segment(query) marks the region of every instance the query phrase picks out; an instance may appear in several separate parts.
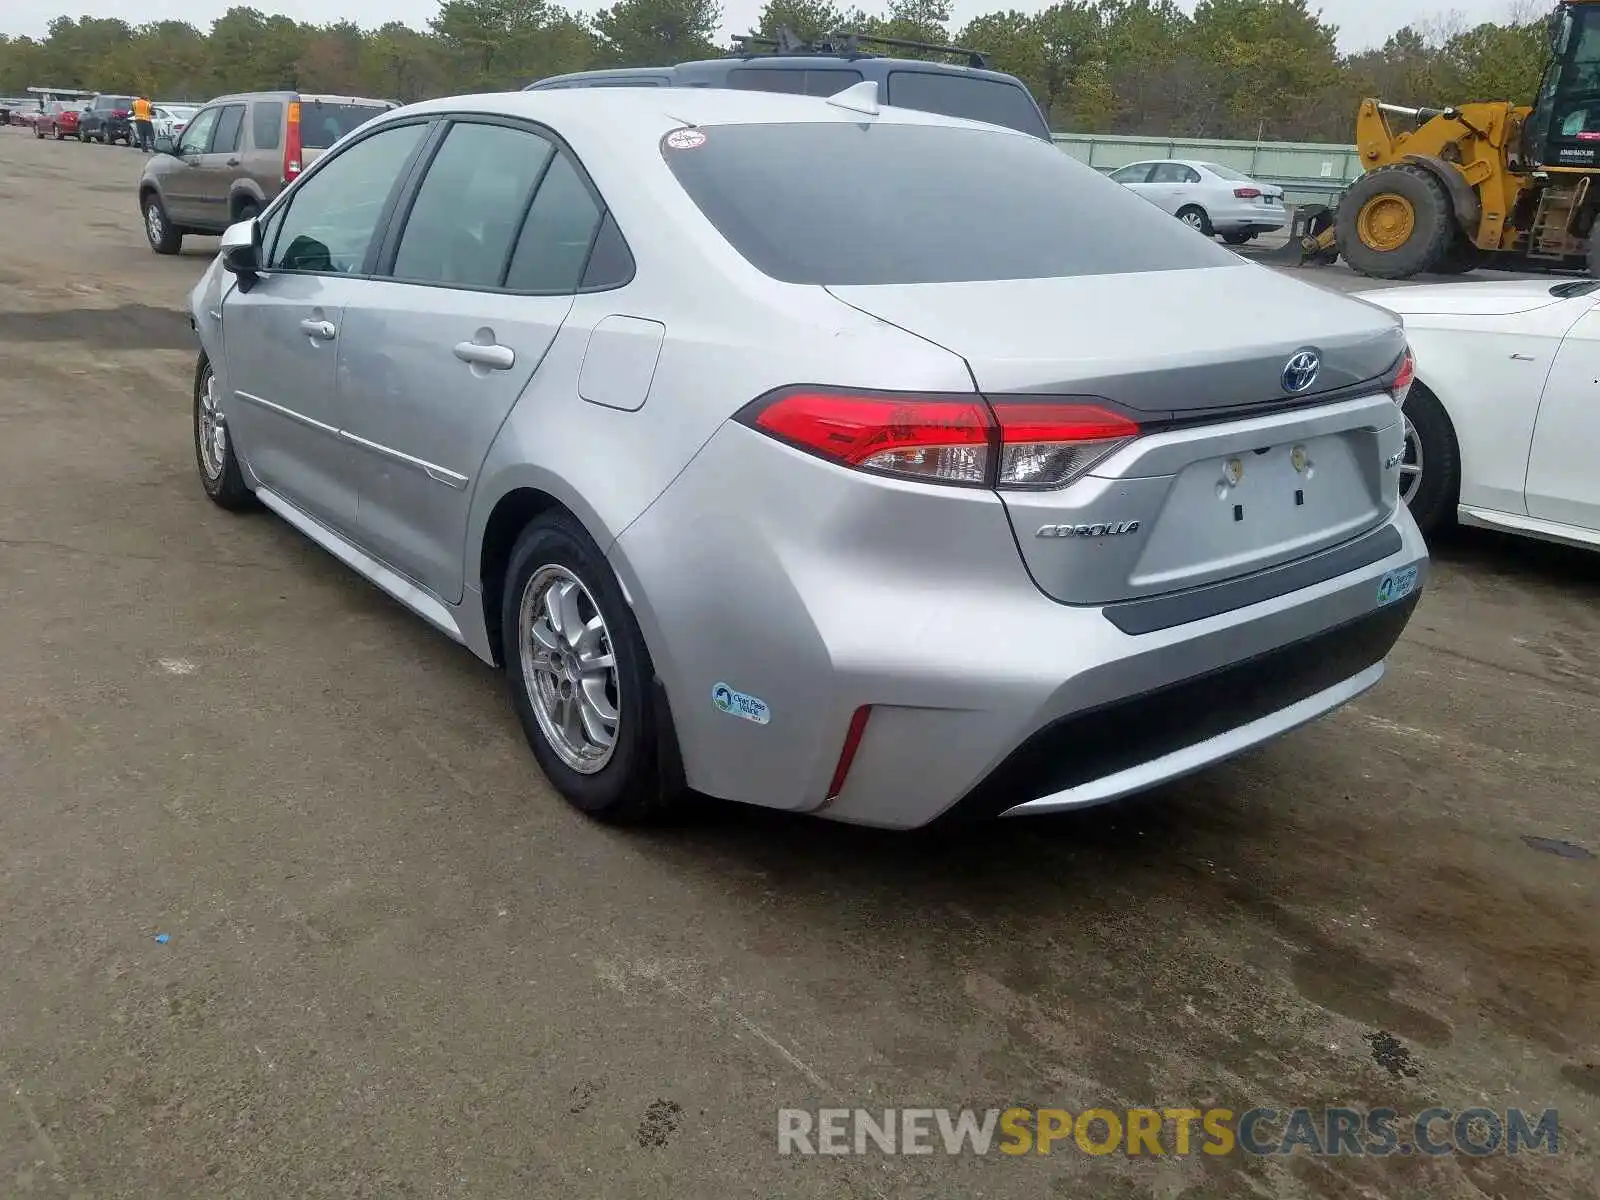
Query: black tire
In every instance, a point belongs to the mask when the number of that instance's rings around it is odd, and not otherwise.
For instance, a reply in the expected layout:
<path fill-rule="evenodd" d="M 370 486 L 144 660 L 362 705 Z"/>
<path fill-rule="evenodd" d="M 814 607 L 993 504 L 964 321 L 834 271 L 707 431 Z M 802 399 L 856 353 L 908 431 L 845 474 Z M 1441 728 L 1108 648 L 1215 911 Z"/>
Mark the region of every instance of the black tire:
<path fill-rule="evenodd" d="M 1419 382 L 1413 384 L 1404 406 L 1405 416 L 1414 431 L 1421 450 L 1422 472 L 1407 503 L 1414 519 L 1425 536 L 1447 528 L 1455 522 L 1460 486 L 1460 451 L 1452 422 L 1437 397 Z M 1408 445 L 1405 466 L 1415 461 Z"/>
<path fill-rule="evenodd" d="M 672 771 L 664 761 L 663 720 L 656 707 L 654 669 L 637 622 L 605 557 L 576 519 L 561 510 L 535 517 L 518 538 L 509 561 L 502 601 L 502 651 L 511 699 L 533 754 L 546 778 L 569 803 L 592 818 L 619 824 L 638 823 L 663 817 L 678 799 Z M 618 715 L 610 757 L 598 770 L 586 774 L 567 765 L 541 726 L 532 689 L 524 671 L 520 626 L 522 600 L 539 575 L 551 568 L 569 573 L 580 583 L 607 630 L 610 651 L 616 663 L 615 696 L 608 692 Z"/>
<path fill-rule="evenodd" d="M 1206 237 L 1214 237 L 1214 230 L 1208 215 L 1204 209 L 1196 205 L 1191 205 L 1181 208 L 1176 214 L 1177 218 L 1195 228 Z"/>
<path fill-rule="evenodd" d="M 1425 169 L 1408 163 L 1375 169 L 1353 183 L 1340 202 L 1337 235 L 1339 252 L 1353 269 L 1372 278 L 1399 280 L 1439 269 L 1460 234 L 1448 193 L 1442 181 Z M 1413 216 L 1410 235 L 1390 250 L 1369 245 L 1360 234 L 1361 215 L 1368 205 L 1386 195 L 1398 196 L 1410 205 Z"/>
<path fill-rule="evenodd" d="M 1456 276 L 1467 274 L 1481 266 L 1485 258 L 1484 253 L 1472 242 L 1463 235 L 1458 237 L 1444 257 L 1433 269 L 1437 274 Z"/>
<path fill-rule="evenodd" d="M 1243 246 L 1254 240 L 1258 235 L 1253 231 L 1230 231 L 1222 235 L 1225 243 L 1231 246 Z"/>
<path fill-rule="evenodd" d="M 89 139 L 81 128 L 77 132 L 76 137 L 80 144 L 85 144 Z"/>
<path fill-rule="evenodd" d="M 54 131 L 55 139 L 59 141 L 64 140 L 65 135 L 58 126 Z"/>
<path fill-rule="evenodd" d="M 255 497 L 245 484 L 231 441 L 226 435 L 224 426 L 222 450 L 215 471 L 208 463 L 208 453 L 203 447 L 204 430 L 203 411 L 204 389 L 209 378 L 214 383 L 214 374 L 207 357 L 203 352 L 197 360 L 193 393 L 193 433 L 197 467 L 205 493 L 217 506 L 230 511 L 246 511 L 256 506 Z"/>
<path fill-rule="evenodd" d="M 163 255 L 175 255 L 181 251 L 183 240 L 183 231 L 171 223 L 160 197 L 151 191 L 145 196 L 141 212 L 148 242 L 155 253 Z"/>

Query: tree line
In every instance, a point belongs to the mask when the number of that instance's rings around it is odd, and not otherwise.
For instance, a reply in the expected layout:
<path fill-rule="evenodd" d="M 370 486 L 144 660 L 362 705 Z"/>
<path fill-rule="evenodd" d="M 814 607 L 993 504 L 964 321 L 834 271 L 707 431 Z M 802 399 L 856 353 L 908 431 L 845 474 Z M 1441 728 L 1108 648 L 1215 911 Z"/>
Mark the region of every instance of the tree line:
<path fill-rule="evenodd" d="M 1469 26 L 1450 18 L 1400 29 L 1381 47 L 1350 55 L 1337 51 L 1337 29 L 1303 0 L 1200 0 L 1189 14 L 1171 0 L 1062 0 L 1035 14 L 998 10 L 953 27 L 947 0 L 892 0 L 884 13 L 836 7 L 831 0 L 768 0 L 754 32 L 771 36 L 784 26 L 805 38 L 842 30 L 973 47 L 1027 83 L 1057 131 L 1346 142 L 1360 98 L 1371 94 L 1402 105 L 1441 105 L 1483 99 L 1532 100 L 1548 47 L 1544 13 L 1527 0 L 1500 21 Z M 0 95 L 20 95 L 28 85 L 91 88 L 171 100 L 202 100 L 225 92 L 287 88 L 413 100 L 454 93 L 515 88 L 549 75 L 598 67 L 665 64 L 724 53 L 717 0 L 620 0 L 590 15 L 541 0 L 444 0 L 425 31 L 394 23 L 366 30 L 348 22 L 314 26 L 249 7 L 232 7 L 205 31 L 175 20 L 133 25 L 119 19 L 58 17 L 43 39 L 0 37 Z"/>

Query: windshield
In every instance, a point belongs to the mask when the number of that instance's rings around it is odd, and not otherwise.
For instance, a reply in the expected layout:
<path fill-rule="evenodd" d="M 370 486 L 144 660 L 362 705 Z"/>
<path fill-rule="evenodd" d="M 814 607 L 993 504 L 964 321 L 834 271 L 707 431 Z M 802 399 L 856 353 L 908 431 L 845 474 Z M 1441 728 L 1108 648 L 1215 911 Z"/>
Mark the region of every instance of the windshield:
<path fill-rule="evenodd" d="M 1203 166 L 1212 173 L 1225 180 L 1240 182 L 1254 182 L 1252 177 L 1236 170 L 1218 164 L 1204 163 Z"/>
<path fill-rule="evenodd" d="M 1550 112 L 1550 135 L 1556 138 L 1583 141 L 1600 141 L 1600 8 L 1569 9 L 1563 56 L 1552 64 L 1541 91 L 1537 106 Z"/>
<path fill-rule="evenodd" d="M 341 137 L 388 110 L 388 106 L 316 101 L 302 101 L 300 114 L 301 144 L 304 149 L 322 150 L 329 148 Z"/>
<path fill-rule="evenodd" d="M 1160 209 L 1038 138 L 960 127 L 887 123 L 819 122 L 701 127 L 705 140 L 674 149 L 669 134 L 661 149 L 672 172 L 707 218 L 747 261 L 770 277 L 793 283 L 830 285 L 899 284 L 1038 278 L 1190 269 L 1238 264 L 1238 257 L 1195 234 Z"/>

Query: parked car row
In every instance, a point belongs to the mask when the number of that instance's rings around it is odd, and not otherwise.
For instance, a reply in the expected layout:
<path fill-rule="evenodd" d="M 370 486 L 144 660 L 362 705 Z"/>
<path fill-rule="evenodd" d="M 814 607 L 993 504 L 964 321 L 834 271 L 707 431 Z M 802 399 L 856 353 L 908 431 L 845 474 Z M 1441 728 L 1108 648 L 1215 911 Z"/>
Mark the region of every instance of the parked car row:
<path fill-rule="evenodd" d="M 137 136 L 132 119 L 133 97 L 125 95 L 100 94 L 85 102 L 47 101 L 39 108 L 22 115 L 24 123 L 31 127 L 37 139 L 73 140 L 135 146 Z M 167 103 L 153 104 L 153 123 L 155 136 L 176 140 L 198 108 L 191 105 Z"/>

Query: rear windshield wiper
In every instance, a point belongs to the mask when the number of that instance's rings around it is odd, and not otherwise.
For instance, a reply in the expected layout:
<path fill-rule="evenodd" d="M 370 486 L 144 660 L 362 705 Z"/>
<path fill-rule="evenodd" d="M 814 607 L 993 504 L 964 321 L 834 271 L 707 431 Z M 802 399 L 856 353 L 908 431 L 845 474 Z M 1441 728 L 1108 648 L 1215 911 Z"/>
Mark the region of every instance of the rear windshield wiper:
<path fill-rule="evenodd" d="M 1600 288 L 1600 280 L 1586 279 L 1568 282 L 1555 285 L 1550 288 L 1550 295 L 1564 299 L 1586 295 Z"/>

